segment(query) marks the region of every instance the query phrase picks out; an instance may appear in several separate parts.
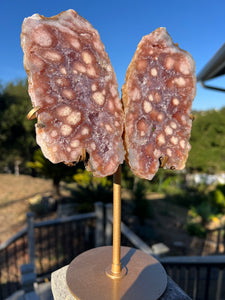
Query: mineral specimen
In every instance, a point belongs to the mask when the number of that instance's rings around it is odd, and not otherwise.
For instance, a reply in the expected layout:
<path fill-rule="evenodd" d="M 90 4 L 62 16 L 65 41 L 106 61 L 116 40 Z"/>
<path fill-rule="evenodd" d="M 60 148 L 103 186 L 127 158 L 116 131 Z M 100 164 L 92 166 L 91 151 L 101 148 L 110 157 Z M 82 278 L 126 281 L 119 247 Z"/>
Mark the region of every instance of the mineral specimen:
<path fill-rule="evenodd" d="M 33 118 L 34 112 L 39 120 L 36 126 L 37 141 L 46 157 L 54 163 L 63 162 L 70 164 L 85 158 L 87 152 L 89 159 L 87 165 L 87 169 L 93 172 L 93 175 L 101 177 L 113 174 L 124 159 L 124 151 L 122 138 L 124 119 L 121 102 L 119 97 L 117 80 L 108 56 L 97 32 L 89 22 L 72 10 L 68 10 L 54 17 L 46 18 L 37 14 L 25 19 L 23 23 L 21 38 L 24 55 L 24 65 L 27 72 L 29 84 L 29 92 L 34 108 L 29 117 Z"/>
<path fill-rule="evenodd" d="M 160 167 L 180 170 L 184 168 L 190 148 L 189 141 L 193 116 L 190 115 L 192 104 L 196 91 L 195 62 L 189 53 L 179 48 L 172 40 L 165 28 L 159 28 L 148 35 L 143 37 L 127 70 L 125 82 L 122 89 L 122 99 L 124 107 L 125 119 L 125 136 L 126 158 L 133 173 L 140 177 L 151 180 Z"/>

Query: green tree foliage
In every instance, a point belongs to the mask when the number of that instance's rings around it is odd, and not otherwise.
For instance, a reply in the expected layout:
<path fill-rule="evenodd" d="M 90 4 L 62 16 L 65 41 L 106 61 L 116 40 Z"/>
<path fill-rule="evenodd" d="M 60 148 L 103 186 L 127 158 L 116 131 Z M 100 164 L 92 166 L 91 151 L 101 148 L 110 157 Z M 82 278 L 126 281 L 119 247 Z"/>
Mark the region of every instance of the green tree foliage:
<path fill-rule="evenodd" d="M 195 118 L 192 129 L 191 142 L 192 148 L 190 152 L 189 157 L 187 164 L 187 168 L 191 171 L 196 171 L 201 172 L 210 173 L 214 174 L 225 170 L 225 107 L 218 111 L 213 110 L 202 112 L 194 112 Z"/>
<path fill-rule="evenodd" d="M 29 96 L 27 92 L 27 81 L 20 81 L 16 83 L 9 83 L 5 88 L 1 88 L 0 93 L 0 149 L 1 153 L 0 164 L 0 171 L 3 171 L 4 167 L 9 167 L 12 169 L 16 161 L 20 161 L 21 163 L 22 171 L 24 171 L 26 161 L 31 159 L 33 150 L 36 146 L 34 128 L 34 122 L 26 120 L 26 116 L 31 107 L 31 102 Z"/>

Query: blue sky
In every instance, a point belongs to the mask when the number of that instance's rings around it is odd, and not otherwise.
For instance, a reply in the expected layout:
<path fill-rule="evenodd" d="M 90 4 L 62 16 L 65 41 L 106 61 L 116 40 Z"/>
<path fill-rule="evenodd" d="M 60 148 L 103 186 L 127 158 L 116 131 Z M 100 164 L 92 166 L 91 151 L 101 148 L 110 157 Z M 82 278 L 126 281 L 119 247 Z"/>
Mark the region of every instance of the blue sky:
<path fill-rule="evenodd" d="M 4 84 L 10 81 L 27 77 L 23 67 L 23 54 L 20 45 L 20 38 L 21 26 L 24 18 L 36 13 L 48 16 L 56 15 L 62 11 L 71 8 L 75 10 L 82 16 L 88 20 L 99 32 L 102 40 L 110 57 L 111 61 L 116 73 L 120 90 L 124 81 L 126 70 L 141 38 L 161 26 L 166 27 L 175 42 L 179 43 L 180 47 L 190 52 L 195 60 L 196 64 L 196 73 L 198 73 L 221 46 L 225 41 L 225 0 L 219 0 L 212 1 L 206 0 L 192 0 L 186 1 L 160 0 L 156 1 L 146 0 L 127 1 L 119 0 L 112 1 L 106 0 L 93 1 L 79 0 L 75 1 L 69 0 L 57 1 L 59 0 L 36 0 L 30 1 L 24 0 L 0 0 L 0 35 L 1 39 L 0 48 L 0 83 Z M 202 110 L 210 109 L 214 108 L 218 109 L 225 106 L 225 93 L 207 90 L 198 85 L 197 95 L 193 104 L 193 109 Z M 224 87 L 224 76 L 212 82 L 213 84 Z"/>

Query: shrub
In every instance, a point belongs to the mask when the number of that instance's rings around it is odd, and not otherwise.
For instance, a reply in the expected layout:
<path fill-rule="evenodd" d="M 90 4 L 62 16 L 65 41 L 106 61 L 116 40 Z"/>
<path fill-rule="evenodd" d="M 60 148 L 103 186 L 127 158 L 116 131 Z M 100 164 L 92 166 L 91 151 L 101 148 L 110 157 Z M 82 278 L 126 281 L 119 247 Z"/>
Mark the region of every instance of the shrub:
<path fill-rule="evenodd" d="M 78 170 L 77 174 L 74 175 L 73 178 L 76 182 L 77 186 L 76 190 L 71 191 L 72 195 L 75 196 L 77 203 L 79 204 L 77 210 L 80 213 L 91 211 L 94 209 L 94 202 L 100 202 L 107 203 L 112 202 L 113 193 L 112 192 L 112 177 L 105 177 L 101 178 L 93 177 L 92 173 L 85 170 Z"/>
<path fill-rule="evenodd" d="M 73 178 L 79 186 L 85 187 L 86 188 L 90 186 L 97 187 L 98 185 L 103 187 L 106 188 L 112 188 L 112 178 L 110 177 L 101 177 L 103 178 L 94 177 L 91 172 L 85 171 L 87 170 L 78 169 L 77 172 L 78 173 L 74 175 Z"/>
<path fill-rule="evenodd" d="M 35 213 L 36 216 L 40 216 L 44 215 L 47 211 L 48 209 L 47 204 L 43 199 L 42 195 L 38 194 L 28 200 L 29 202 L 29 207 L 31 211 Z"/>
<path fill-rule="evenodd" d="M 189 222 L 188 224 L 187 222 L 186 229 L 190 235 L 192 235 L 196 236 L 200 238 L 205 238 L 206 236 L 206 230 L 204 226 L 202 224 L 193 222 Z"/>
<path fill-rule="evenodd" d="M 225 211 L 225 196 L 223 192 L 223 188 L 217 187 L 215 190 L 209 193 L 209 198 L 211 205 L 217 209 L 218 211 L 219 212 L 224 213 Z"/>
<path fill-rule="evenodd" d="M 216 208 L 211 206 L 211 204 L 206 197 L 199 205 L 195 206 L 191 206 L 191 207 L 188 212 L 188 216 L 186 228 L 188 232 L 190 235 L 194 235 L 202 238 L 206 237 L 206 229 L 205 225 L 210 221 L 218 220 L 218 213 Z"/>
<path fill-rule="evenodd" d="M 218 188 L 225 196 L 225 185 L 224 185 L 221 184 L 217 186 L 217 190 Z"/>
<path fill-rule="evenodd" d="M 202 219 L 202 223 L 204 224 L 211 220 L 212 220 L 212 219 L 215 215 L 216 213 L 215 208 L 212 207 L 209 202 L 203 202 L 201 203 L 195 208 L 197 213 Z"/>

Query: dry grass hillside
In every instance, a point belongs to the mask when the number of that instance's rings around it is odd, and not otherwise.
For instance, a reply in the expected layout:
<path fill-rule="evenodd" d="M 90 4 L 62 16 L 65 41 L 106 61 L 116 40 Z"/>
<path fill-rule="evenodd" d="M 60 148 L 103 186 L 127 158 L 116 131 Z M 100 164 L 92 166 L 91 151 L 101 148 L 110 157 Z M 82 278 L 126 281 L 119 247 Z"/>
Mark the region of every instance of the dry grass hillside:
<path fill-rule="evenodd" d="M 17 176 L 9 174 L 0 174 L 0 238 L 0 244 L 6 240 L 14 234 L 18 232 L 25 224 L 26 220 L 26 212 L 29 211 L 29 204 L 28 199 L 38 193 L 41 193 L 53 190 L 52 189 L 52 184 L 51 180 L 47 180 L 23 175 Z"/>
<path fill-rule="evenodd" d="M 190 237 L 184 228 L 186 221 L 188 209 L 166 201 L 162 195 L 150 193 L 147 198 L 150 203 L 154 211 L 153 216 L 147 219 L 144 226 L 140 225 L 137 221 L 133 222 L 132 212 L 127 211 L 127 216 L 131 221 L 129 225 L 138 235 L 150 245 L 161 242 L 167 245 L 171 251 L 170 253 L 176 255 L 191 255 L 212 254 L 217 243 L 213 242 L 210 249 L 204 249 L 205 241 L 196 237 Z M 9 174 L 0 174 L 0 244 L 8 239 L 26 225 L 26 214 L 29 210 L 29 199 L 37 194 L 51 194 L 52 190 L 52 181 L 23 175 L 17 176 Z M 131 200 L 131 196 L 127 191 L 123 191 L 122 196 L 123 199 Z M 68 191 L 62 183 L 61 188 L 62 196 L 68 196 Z M 56 217 L 56 213 L 48 213 L 42 217 L 43 219 Z"/>

